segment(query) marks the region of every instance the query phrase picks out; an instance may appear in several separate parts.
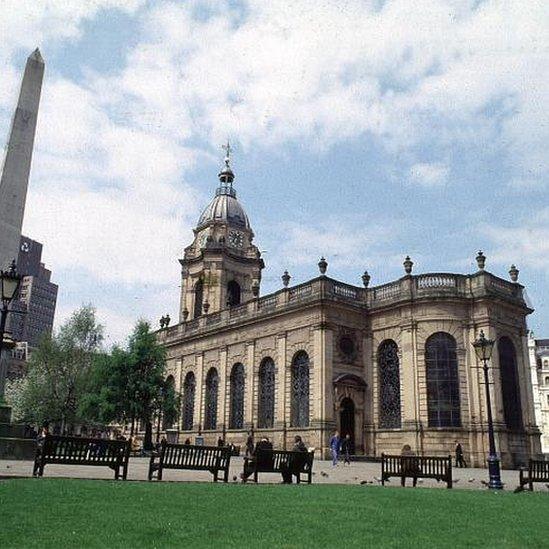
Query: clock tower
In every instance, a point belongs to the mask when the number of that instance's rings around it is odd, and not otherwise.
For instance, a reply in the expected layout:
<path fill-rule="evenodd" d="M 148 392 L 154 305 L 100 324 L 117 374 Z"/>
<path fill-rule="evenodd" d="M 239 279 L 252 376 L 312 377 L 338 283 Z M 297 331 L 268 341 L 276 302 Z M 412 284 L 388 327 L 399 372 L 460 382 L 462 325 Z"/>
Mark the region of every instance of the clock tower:
<path fill-rule="evenodd" d="M 203 314 L 216 312 L 226 308 L 236 306 L 259 294 L 259 287 L 264 264 L 259 250 L 253 242 L 254 234 L 250 226 L 249 220 L 242 206 L 237 199 L 233 186 L 234 174 L 230 166 L 230 147 L 227 143 L 224 166 L 218 176 L 220 183 L 211 202 L 202 213 L 194 231 L 194 241 L 184 251 L 184 257 L 180 261 L 182 268 L 182 278 L 180 310 L 180 321 L 197 318 Z"/>

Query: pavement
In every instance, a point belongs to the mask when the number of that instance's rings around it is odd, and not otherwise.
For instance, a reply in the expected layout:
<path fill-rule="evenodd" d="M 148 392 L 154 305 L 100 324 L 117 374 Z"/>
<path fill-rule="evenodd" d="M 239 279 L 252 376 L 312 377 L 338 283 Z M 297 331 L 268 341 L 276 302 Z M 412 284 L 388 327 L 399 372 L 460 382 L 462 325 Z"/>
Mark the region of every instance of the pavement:
<path fill-rule="evenodd" d="M 376 485 L 380 484 L 381 464 L 372 462 L 353 462 L 349 465 L 338 464 L 335 468 L 330 461 L 315 460 L 313 468 L 313 484 L 333 484 L 346 485 L 369 484 Z M 114 472 L 107 467 L 59 465 L 46 465 L 43 477 L 94 479 L 114 479 Z M 488 479 L 488 469 L 468 468 L 453 468 L 454 489 L 487 489 L 484 484 Z M 32 477 L 33 461 L 0 460 L 0 479 L 15 477 Z M 163 481 L 187 482 L 211 482 L 213 477 L 208 471 L 180 471 L 164 470 Z M 149 459 L 145 458 L 130 458 L 128 473 L 128 480 L 147 480 Z M 502 470 L 501 474 L 505 489 L 512 491 L 519 485 L 519 472 L 515 470 Z M 237 457 L 231 459 L 230 482 L 240 482 L 239 476 L 243 466 L 243 458 Z M 281 477 L 277 474 L 259 473 L 259 483 L 281 483 Z M 428 479 L 418 479 L 418 486 L 446 488 L 446 483 Z M 400 479 L 393 478 L 385 485 L 392 486 L 400 486 Z M 534 488 L 539 491 L 548 491 L 549 485 L 537 484 Z M 411 486 L 411 479 L 407 479 L 407 484 Z"/>

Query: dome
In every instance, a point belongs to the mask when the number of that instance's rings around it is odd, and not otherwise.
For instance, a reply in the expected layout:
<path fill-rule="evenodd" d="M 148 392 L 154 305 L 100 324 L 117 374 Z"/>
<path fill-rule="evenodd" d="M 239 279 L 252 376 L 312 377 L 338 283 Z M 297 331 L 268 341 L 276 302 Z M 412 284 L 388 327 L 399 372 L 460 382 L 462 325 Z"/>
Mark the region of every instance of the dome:
<path fill-rule="evenodd" d="M 236 194 L 233 188 L 225 188 L 219 187 L 216 192 L 216 195 L 202 213 L 199 219 L 197 228 L 199 229 L 211 222 L 224 222 L 231 225 L 247 229 L 250 229 L 250 224 L 247 216 L 243 208 L 236 198 Z"/>

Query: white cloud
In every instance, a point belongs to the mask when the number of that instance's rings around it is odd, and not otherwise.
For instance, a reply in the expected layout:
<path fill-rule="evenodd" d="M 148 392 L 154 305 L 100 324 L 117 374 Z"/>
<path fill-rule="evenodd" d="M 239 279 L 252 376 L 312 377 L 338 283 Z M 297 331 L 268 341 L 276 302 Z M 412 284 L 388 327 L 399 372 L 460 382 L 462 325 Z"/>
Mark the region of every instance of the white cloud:
<path fill-rule="evenodd" d="M 410 169 L 410 178 L 412 182 L 429 187 L 439 186 L 444 184 L 447 182 L 449 173 L 449 168 L 445 165 L 441 163 L 416 163 Z"/>
<path fill-rule="evenodd" d="M 320 149 L 366 135 L 405 162 L 404 178 L 429 187 L 448 182 L 454 150 L 462 143 L 481 151 L 489 146 L 503 151 L 511 182 L 527 182 L 532 186 L 541 185 L 547 173 L 546 148 L 549 120 L 543 101 L 547 95 L 545 6 L 542 0 L 469 2 L 434 0 L 372 2 L 312 0 L 297 2 L 249 0 L 242 10 L 227 1 L 205 1 L 146 3 L 141 0 L 48 1 L 4 0 L 0 24 L 0 108 L 13 107 L 21 72 L 11 64 L 16 53 L 42 44 L 47 64 L 47 51 L 82 36 L 85 23 L 113 8 L 140 17 L 142 27 L 123 67 L 107 75 L 90 71 L 84 58 L 80 66 L 85 77 L 76 82 L 46 72 L 25 230 L 46 243 L 45 256 L 53 269 L 83 268 L 100 282 L 116 280 L 128 285 L 160 276 L 161 285 L 178 276 L 175 260 L 191 236 L 190 229 L 198 214 L 197 203 L 206 200 L 187 184 L 187 172 L 205 152 L 201 143 L 218 146 L 229 135 L 244 147 L 268 147 L 274 152 L 289 143 Z M 335 268 L 352 262 L 358 248 L 366 258 L 373 245 L 370 235 L 334 224 L 321 226 L 289 226 L 290 241 L 283 260 L 289 265 L 306 256 L 326 254 Z M 519 239 L 522 252 L 534 262 L 539 237 L 527 232 Z M 512 235 L 508 229 L 492 236 L 503 248 Z M 422 151 L 434 149 L 443 162 L 429 162 Z"/>

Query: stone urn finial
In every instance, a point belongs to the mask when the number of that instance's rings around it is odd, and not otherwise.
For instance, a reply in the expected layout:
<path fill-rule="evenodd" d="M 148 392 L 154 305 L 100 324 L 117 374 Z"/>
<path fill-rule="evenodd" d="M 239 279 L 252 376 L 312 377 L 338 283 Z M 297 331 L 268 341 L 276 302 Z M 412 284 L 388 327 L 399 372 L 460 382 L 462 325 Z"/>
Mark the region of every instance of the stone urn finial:
<path fill-rule="evenodd" d="M 477 264 L 480 271 L 484 270 L 486 261 L 486 257 L 480 249 L 476 258 Z"/>
<path fill-rule="evenodd" d="M 166 325 L 166 320 L 164 316 L 162 316 L 159 321 L 160 329 L 163 329 Z"/>
<path fill-rule="evenodd" d="M 187 321 L 188 315 L 189 317 L 189 313 L 188 309 L 185 308 L 182 313 L 183 319 L 185 321 Z"/>
<path fill-rule="evenodd" d="M 207 314 L 210 307 L 210 305 L 208 301 L 205 301 L 203 304 L 203 310 L 205 314 Z"/>
<path fill-rule="evenodd" d="M 284 286 L 285 288 L 288 287 L 291 277 L 288 272 L 287 269 L 282 276 L 281 278 Z"/>
<path fill-rule="evenodd" d="M 258 297 L 259 295 L 260 286 L 258 281 L 256 280 L 254 280 L 252 284 L 252 293 L 254 297 Z"/>
<path fill-rule="evenodd" d="M 512 282 L 516 283 L 518 280 L 519 272 L 520 272 L 514 264 L 512 264 L 509 271 L 509 274 Z"/>
<path fill-rule="evenodd" d="M 326 272 L 328 265 L 328 264 L 324 257 L 321 257 L 321 258 L 318 264 L 319 270 L 322 276 L 323 275 L 324 276 Z"/>
<path fill-rule="evenodd" d="M 412 269 L 414 264 L 412 260 L 411 262 L 410 256 L 406 256 L 405 260 L 403 263 L 404 268 L 406 275 L 410 275 L 412 273 Z"/>
<path fill-rule="evenodd" d="M 371 279 L 371 277 L 368 272 L 369 271 L 365 271 L 362 277 L 363 284 L 365 288 L 368 288 L 369 283 Z"/>

